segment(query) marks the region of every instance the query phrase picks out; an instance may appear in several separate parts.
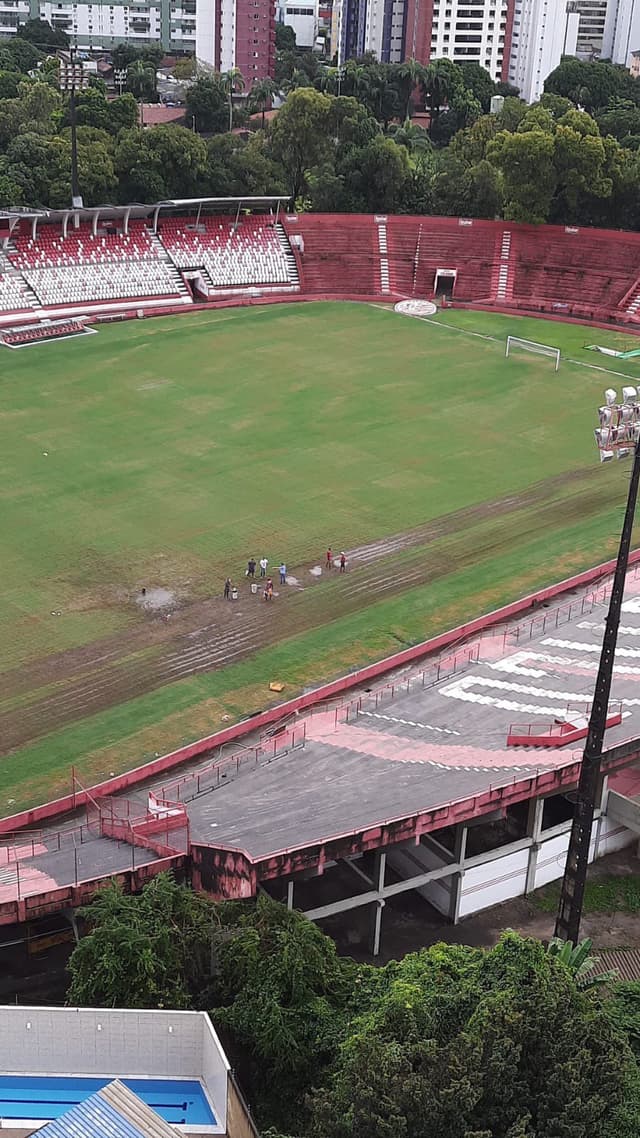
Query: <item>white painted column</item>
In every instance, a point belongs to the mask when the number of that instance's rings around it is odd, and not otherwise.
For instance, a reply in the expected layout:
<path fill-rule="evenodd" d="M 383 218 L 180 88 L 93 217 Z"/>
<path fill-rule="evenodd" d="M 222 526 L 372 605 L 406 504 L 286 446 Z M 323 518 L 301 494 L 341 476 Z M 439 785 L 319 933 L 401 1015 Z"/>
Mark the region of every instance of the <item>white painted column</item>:
<path fill-rule="evenodd" d="M 292 910 L 294 906 L 294 883 L 293 879 L 290 879 L 287 884 L 287 906 L 288 910 Z"/>
<path fill-rule="evenodd" d="M 466 852 L 468 829 L 465 824 L 459 824 L 456 830 L 454 848 L 454 861 L 461 867 L 452 877 L 450 895 L 450 904 L 449 917 L 452 924 L 456 925 L 459 921 L 460 917 L 459 913 L 462 884 L 464 873 L 464 864 Z"/>
<path fill-rule="evenodd" d="M 375 857 L 374 882 L 379 898 L 374 902 L 371 917 L 370 942 L 370 951 L 373 956 L 379 955 L 380 949 L 382 925 L 382 915 L 385 902 L 382 893 L 385 885 L 386 863 L 386 851 L 377 851 Z"/>
<path fill-rule="evenodd" d="M 525 886 L 525 895 L 531 892 L 535 887 L 535 881 L 542 826 L 544 803 L 543 797 L 530 800 L 527 824 L 527 834 L 532 840 L 529 853 Z"/>

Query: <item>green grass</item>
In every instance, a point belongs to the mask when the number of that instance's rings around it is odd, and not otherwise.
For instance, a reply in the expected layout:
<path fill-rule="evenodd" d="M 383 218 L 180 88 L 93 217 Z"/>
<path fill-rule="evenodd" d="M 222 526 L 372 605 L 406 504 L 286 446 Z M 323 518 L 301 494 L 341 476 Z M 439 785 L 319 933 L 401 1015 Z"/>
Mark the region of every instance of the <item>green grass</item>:
<path fill-rule="evenodd" d="M 585 915 L 604 913 L 626 913 L 633 914 L 640 913 L 640 874 L 631 874 L 623 876 L 608 876 L 586 881 L 583 910 Z M 543 912 L 553 913 L 557 911 L 560 892 L 560 883 L 555 883 L 533 894 L 529 898 L 533 904 Z"/>
<path fill-rule="evenodd" d="M 141 761 L 144 756 L 215 729 L 222 714 L 237 717 L 268 702 L 267 681 L 276 674 L 293 690 L 390 651 L 614 554 L 624 495 L 625 472 L 613 464 L 594 473 L 593 414 L 604 387 L 624 381 L 565 361 L 557 375 L 548 359 L 526 355 L 504 360 L 504 338 L 508 332 L 559 346 L 565 356 L 617 370 L 617 362 L 584 350 L 588 342 L 626 348 L 631 337 L 546 321 L 447 310 L 432 323 L 408 319 L 369 305 L 318 304 L 229 310 L 104 327 L 93 337 L 2 354 L 0 421 L 0 671 L 137 625 L 142 618 L 128 596 L 141 585 L 166 585 L 193 599 L 220 591 L 225 574 L 239 575 L 248 555 L 286 558 L 290 566 L 320 557 L 328 541 L 339 548 L 401 531 L 465 507 L 523 491 L 539 481 L 574 472 L 572 481 L 558 480 L 546 505 L 480 520 L 470 529 L 433 542 L 424 552 L 440 569 L 431 584 L 327 624 L 328 582 L 304 594 L 311 630 L 234 667 L 173 685 L 58 731 L 1 761 L 0 803 L 15 808 L 65 785 L 71 761 L 89 777 Z M 624 361 L 620 371 L 640 376 L 639 361 Z M 496 342 L 466 335 L 470 330 L 498 338 Z"/>

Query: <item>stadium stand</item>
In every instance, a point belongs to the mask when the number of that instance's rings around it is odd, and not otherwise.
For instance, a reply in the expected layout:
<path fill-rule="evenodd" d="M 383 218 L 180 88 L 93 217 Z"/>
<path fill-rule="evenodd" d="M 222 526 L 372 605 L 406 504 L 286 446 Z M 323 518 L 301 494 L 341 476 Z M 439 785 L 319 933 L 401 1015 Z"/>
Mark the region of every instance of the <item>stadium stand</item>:
<path fill-rule="evenodd" d="M 242 217 L 237 224 L 229 217 L 204 217 L 198 223 L 182 218 L 169 217 L 160 221 L 159 232 L 163 246 L 176 266 L 184 270 L 204 269 L 212 289 L 217 292 L 238 287 L 266 286 L 282 290 L 299 287 L 295 263 L 282 228 L 267 216 Z"/>
<path fill-rule="evenodd" d="M 10 324 L 17 313 L 24 322 L 37 317 L 70 316 L 89 310 L 111 316 L 150 307 L 160 310 L 191 304 L 193 297 L 226 303 L 262 294 L 285 299 L 295 293 L 305 297 L 433 298 L 436 291 L 458 302 L 623 324 L 640 324 L 640 236 L 634 233 L 437 217 L 260 213 L 203 215 L 191 202 L 97 209 L 96 233 L 87 219 L 74 227 L 72 213 L 62 211 L 59 218 L 15 218 L 0 231 L 0 324 Z M 180 205 L 192 208 L 189 216 L 180 214 Z M 122 214 L 134 213 L 125 224 Z"/>
<path fill-rule="evenodd" d="M 152 298 L 183 299 L 188 296 L 188 290 L 157 239 L 147 231 L 142 222 L 132 222 L 128 234 L 116 230 L 93 233 L 89 225 L 81 225 L 66 236 L 52 226 L 40 225 L 36 238 L 22 235 L 5 246 L 5 254 L 11 265 L 20 272 L 42 307 L 62 307 L 102 301 L 139 300 Z"/>
<path fill-rule="evenodd" d="M 299 235 L 305 245 L 300 259 L 302 291 L 307 294 L 323 294 L 340 292 L 346 295 L 359 294 L 372 296 L 381 294 L 380 266 L 380 252 L 378 242 L 378 227 L 373 216 L 304 214 L 293 220 L 286 219 L 284 226 L 290 241 L 293 235 Z"/>

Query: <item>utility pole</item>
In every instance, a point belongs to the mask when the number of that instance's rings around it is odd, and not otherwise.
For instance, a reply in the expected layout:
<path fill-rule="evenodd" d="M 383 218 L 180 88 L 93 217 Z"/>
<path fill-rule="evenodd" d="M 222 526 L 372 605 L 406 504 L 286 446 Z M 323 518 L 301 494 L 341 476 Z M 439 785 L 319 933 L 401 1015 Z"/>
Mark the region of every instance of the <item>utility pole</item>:
<path fill-rule="evenodd" d="M 601 762 L 616 648 L 640 477 L 640 405 L 635 387 L 624 387 L 622 405 L 616 402 L 616 392 L 610 389 L 606 393 L 606 405 L 600 408 L 600 428 L 595 433 L 602 462 L 616 456 L 622 458 L 634 453 L 625 514 L 605 629 L 586 742 L 582 760 L 573 820 L 554 935 L 574 944 L 578 942 L 588 864 L 592 827 L 597 798 L 601 791 Z"/>
<path fill-rule="evenodd" d="M 118 87 L 119 95 L 122 96 L 124 84 L 126 83 L 127 77 L 127 68 L 119 68 L 114 70 L 114 80 Z"/>
<path fill-rule="evenodd" d="M 76 92 L 84 90 L 88 87 L 88 77 L 84 72 L 82 61 L 77 59 L 76 48 L 72 47 L 68 52 L 60 53 L 59 82 L 60 90 L 69 94 L 70 104 L 71 152 L 71 189 L 72 207 L 82 209 L 83 201 L 80 191 L 78 173 L 77 138 L 77 117 Z"/>

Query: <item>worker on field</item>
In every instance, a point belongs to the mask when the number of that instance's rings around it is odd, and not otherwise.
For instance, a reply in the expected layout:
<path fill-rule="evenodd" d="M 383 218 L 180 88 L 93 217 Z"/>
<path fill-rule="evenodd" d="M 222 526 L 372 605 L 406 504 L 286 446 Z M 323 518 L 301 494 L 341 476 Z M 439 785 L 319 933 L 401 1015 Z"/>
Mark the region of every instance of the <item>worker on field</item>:
<path fill-rule="evenodd" d="M 227 577 L 224 584 L 224 589 L 223 596 L 225 600 L 229 600 L 230 598 L 231 587 L 232 583 L 229 577 Z"/>

